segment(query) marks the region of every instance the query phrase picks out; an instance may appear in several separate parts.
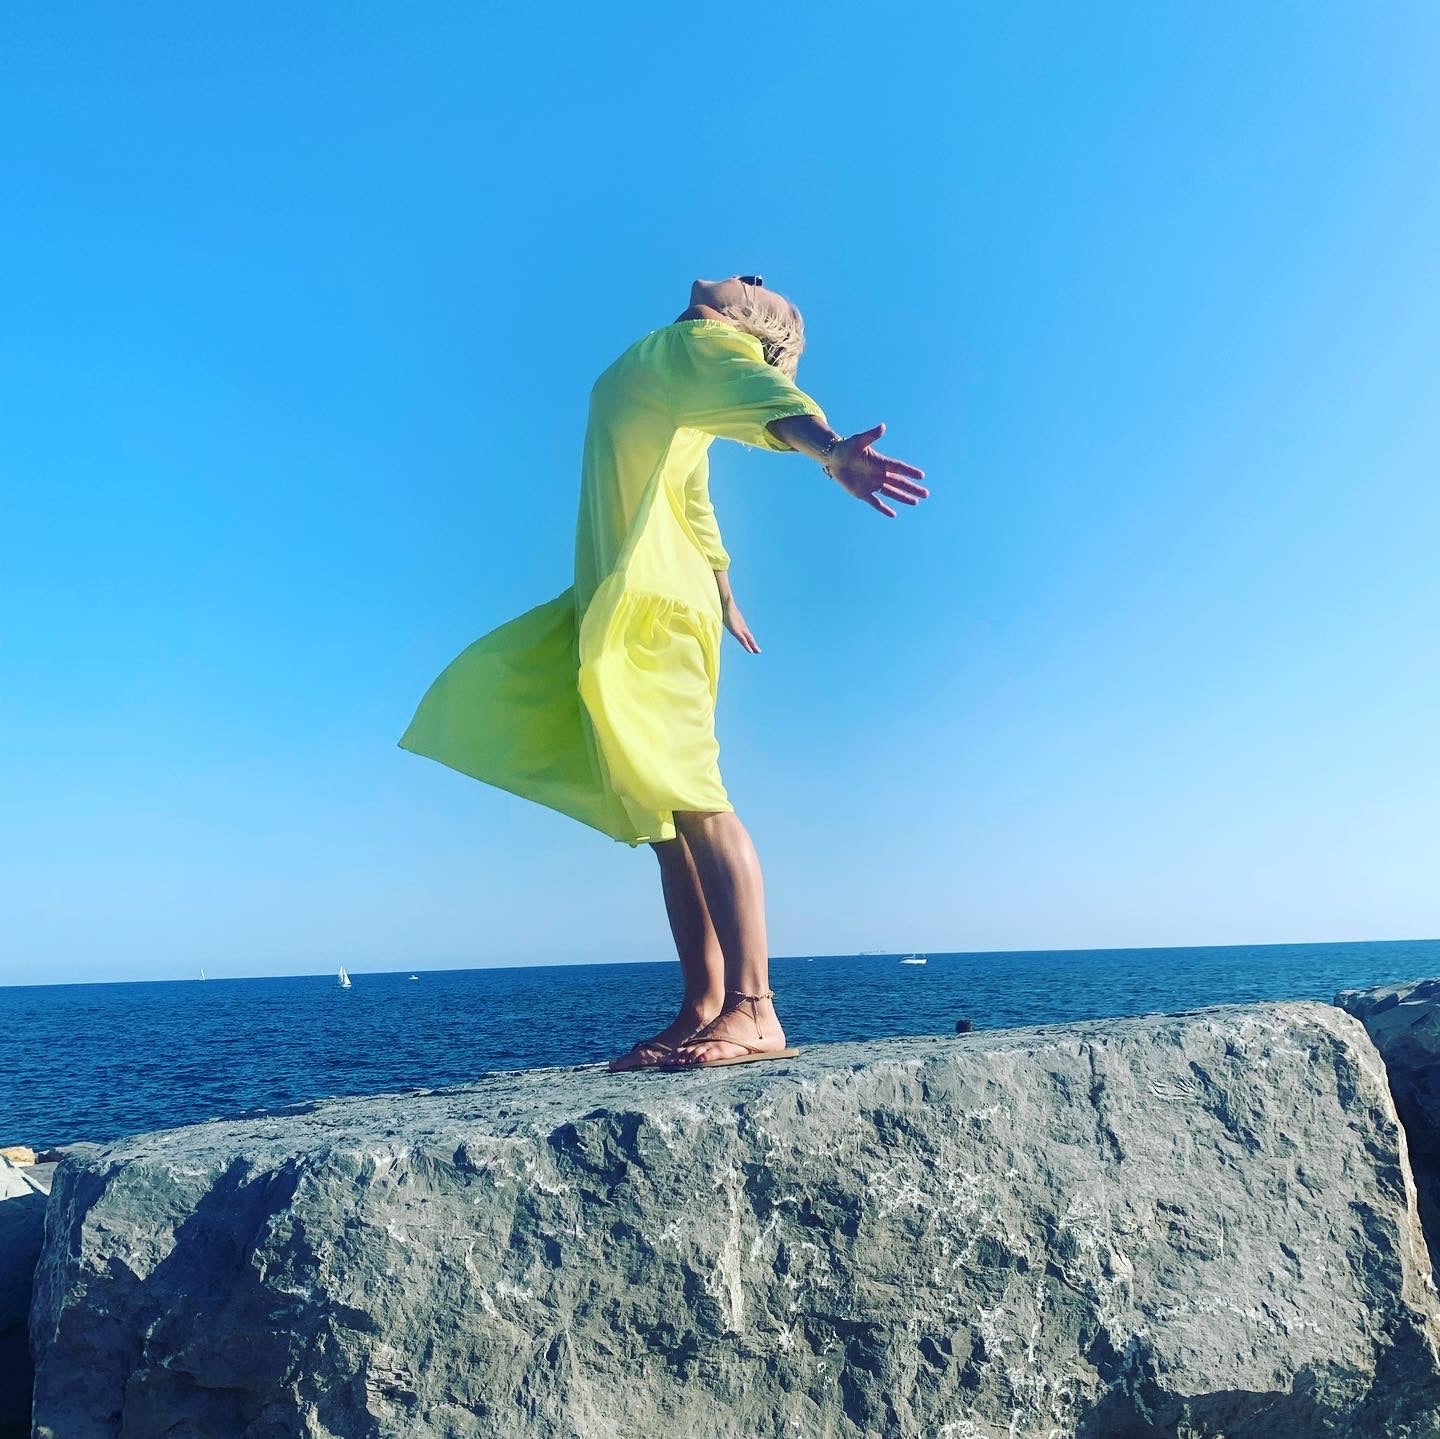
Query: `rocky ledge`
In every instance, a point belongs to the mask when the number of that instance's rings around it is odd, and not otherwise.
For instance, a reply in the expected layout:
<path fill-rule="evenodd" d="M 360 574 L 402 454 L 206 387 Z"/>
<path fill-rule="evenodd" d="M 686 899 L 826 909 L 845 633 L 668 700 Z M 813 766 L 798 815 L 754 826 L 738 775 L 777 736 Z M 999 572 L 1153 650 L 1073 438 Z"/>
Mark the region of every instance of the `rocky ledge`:
<path fill-rule="evenodd" d="M 1335 1003 L 1362 1020 L 1384 1061 L 1397 1111 L 1406 1135 L 1411 1166 L 1418 1193 L 1419 1211 L 1432 1256 L 1440 1255 L 1440 979 L 1433 978 L 1404 984 L 1345 990 L 1335 995 Z"/>
<path fill-rule="evenodd" d="M 41 1249 L 51 1166 L 36 1165 L 34 1152 L 15 1147 L 0 1151 L 0 1439 L 24 1439 L 30 1432 L 29 1362 L 27 1332 L 33 1276 Z"/>
<path fill-rule="evenodd" d="M 346 1100 L 147 1135 L 61 1163 L 55 1177 L 32 1314 L 36 1439 L 513 1436 L 607 1439 L 623 1434 L 970 1439 L 1287 1439 L 1413 1439 L 1440 1434 L 1440 1318 L 1405 1148 L 1382 1062 L 1360 1021 L 1332 1005 L 1299 1002 L 1224 1006 L 1173 1015 L 806 1048 L 798 1059 L 700 1072 L 611 1075 L 601 1066 L 501 1074 L 461 1088 Z"/>

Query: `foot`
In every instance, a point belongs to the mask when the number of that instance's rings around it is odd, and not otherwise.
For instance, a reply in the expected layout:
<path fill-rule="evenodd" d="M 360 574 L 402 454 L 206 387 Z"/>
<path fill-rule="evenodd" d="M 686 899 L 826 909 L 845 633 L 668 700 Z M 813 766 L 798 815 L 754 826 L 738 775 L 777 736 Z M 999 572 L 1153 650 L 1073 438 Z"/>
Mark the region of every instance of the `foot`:
<path fill-rule="evenodd" d="M 726 1007 L 688 1043 L 682 1041 L 673 1054 L 662 1060 L 665 1068 L 702 1066 L 707 1063 L 754 1053 L 768 1053 L 786 1048 L 785 1038 L 768 991 L 762 998 L 743 998 L 733 991 L 726 994 Z"/>
<path fill-rule="evenodd" d="M 716 1006 L 702 1011 L 683 1009 L 672 1023 L 652 1038 L 638 1042 L 630 1051 L 610 1061 L 608 1067 L 612 1073 L 653 1066 L 662 1059 L 668 1059 L 680 1042 L 693 1036 L 712 1017 L 718 1013 Z"/>

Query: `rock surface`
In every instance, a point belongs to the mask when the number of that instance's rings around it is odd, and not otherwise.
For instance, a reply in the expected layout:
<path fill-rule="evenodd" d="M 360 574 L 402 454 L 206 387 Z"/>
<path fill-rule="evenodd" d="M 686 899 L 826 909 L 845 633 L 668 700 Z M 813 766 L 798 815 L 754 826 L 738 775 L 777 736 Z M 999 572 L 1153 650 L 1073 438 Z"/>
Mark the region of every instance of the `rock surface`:
<path fill-rule="evenodd" d="M 1414 1179 L 1417 1187 L 1420 1215 L 1433 1256 L 1440 1256 L 1440 980 L 1432 978 L 1403 984 L 1339 991 L 1334 1002 L 1362 1021 L 1385 1062 L 1393 1097 L 1406 1134 Z"/>
<path fill-rule="evenodd" d="M 659 1434 L 744 1439 L 1065 1439 L 1317 1439 L 1415 1439 L 1440 1434 L 1440 1319 L 1400 1131 L 1379 1057 L 1358 1021 L 1333 1006 L 1300 1003 L 1222 1006 L 1183 1014 L 805 1048 L 797 1060 L 695 1072 L 610 1075 L 602 1066 L 513 1072 L 454 1089 L 343 1100 L 143 1136 L 59 1167 L 33 1313 L 37 1439 L 514 1436 L 577 1439 Z"/>
<path fill-rule="evenodd" d="M 42 1244 L 46 1204 L 44 1181 L 0 1156 L 0 1439 L 29 1435 L 31 1366 L 28 1350 L 27 1327 L 34 1274 Z"/>
<path fill-rule="evenodd" d="M 96 1153 L 104 1146 L 89 1142 L 77 1142 L 46 1149 L 37 1155 L 38 1164 L 57 1163 L 67 1157 Z"/>

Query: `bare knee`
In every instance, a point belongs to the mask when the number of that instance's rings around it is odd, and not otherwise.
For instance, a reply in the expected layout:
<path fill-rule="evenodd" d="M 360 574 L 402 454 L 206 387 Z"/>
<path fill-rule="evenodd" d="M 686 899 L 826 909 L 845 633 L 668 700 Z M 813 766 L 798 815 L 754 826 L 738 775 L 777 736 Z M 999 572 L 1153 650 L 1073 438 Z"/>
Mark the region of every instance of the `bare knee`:
<path fill-rule="evenodd" d="M 677 830 L 682 837 L 687 833 L 713 826 L 717 823 L 727 821 L 734 818 L 734 810 L 717 810 L 715 811 L 673 811 L 673 818 Z"/>

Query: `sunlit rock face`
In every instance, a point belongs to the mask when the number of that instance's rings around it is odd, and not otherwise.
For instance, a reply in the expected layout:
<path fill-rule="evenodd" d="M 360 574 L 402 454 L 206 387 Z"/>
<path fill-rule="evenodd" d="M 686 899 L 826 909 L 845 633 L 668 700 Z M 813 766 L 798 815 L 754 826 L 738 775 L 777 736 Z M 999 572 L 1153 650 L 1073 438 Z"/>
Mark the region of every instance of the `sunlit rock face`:
<path fill-rule="evenodd" d="M 1380 1059 L 1359 1022 L 1333 1006 L 1300 1002 L 1226 1006 L 1174 1015 L 804 1048 L 799 1059 L 690 1072 L 613 1075 L 600 1066 L 494 1075 L 464 1088 L 341 1100 L 144 1136 L 59 1169 L 36 1286 L 36 1434 L 43 1437 L 527 1436 L 604 1439 L 626 1434 L 1024 1439 L 1028 1436 L 1418 1439 L 1438 1434 L 1437 1306 L 1404 1146 Z"/>

